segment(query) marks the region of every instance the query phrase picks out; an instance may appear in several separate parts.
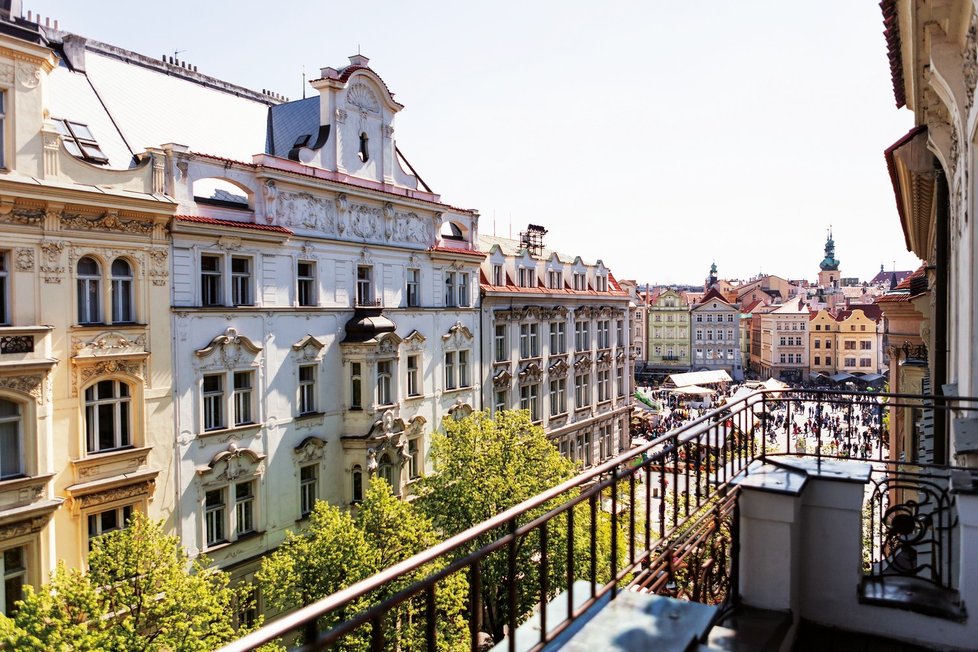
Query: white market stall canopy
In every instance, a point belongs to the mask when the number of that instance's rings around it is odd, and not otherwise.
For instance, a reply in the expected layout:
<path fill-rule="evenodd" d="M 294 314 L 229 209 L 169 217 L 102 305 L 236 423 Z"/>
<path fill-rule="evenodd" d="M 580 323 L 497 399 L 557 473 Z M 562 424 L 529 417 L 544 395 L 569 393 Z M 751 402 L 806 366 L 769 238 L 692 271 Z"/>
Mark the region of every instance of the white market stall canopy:
<path fill-rule="evenodd" d="M 770 378 L 763 382 L 763 388 L 771 390 L 780 390 L 787 389 L 790 387 L 785 383 L 773 378 Z"/>
<path fill-rule="evenodd" d="M 713 394 L 714 390 L 694 385 L 689 385 L 687 386 L 681 387 L 670 390 L 672 393 L 690 395 L 704 395 Z"/>
<path fill-rule="evenodd" d="M 670 384 L 676 387 L 685 387 L 693 385 L 705 385 L 732 382 L 732 379 L 725 370 L 712 370 L 708 371 L 691 372 L 669 375 L 666 384 Z"/>

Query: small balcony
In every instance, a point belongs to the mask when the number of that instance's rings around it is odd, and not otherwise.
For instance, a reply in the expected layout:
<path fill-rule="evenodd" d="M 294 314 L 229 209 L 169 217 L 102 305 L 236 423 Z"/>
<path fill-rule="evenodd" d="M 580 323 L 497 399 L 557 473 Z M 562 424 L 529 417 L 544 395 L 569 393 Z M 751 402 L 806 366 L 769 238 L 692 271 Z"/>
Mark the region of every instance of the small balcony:
<path fill-rule="evenodd" d="M 974 649 L 978 625 L 966 606 L 978 604 L 978 470 L 890 460 L 883 425 L 893 418 L 930 410 L 963 413 L 976 409 L 976 399 L 855 392 L 765 390 L 749 394 L 590 470 L 374 576 L 280 618 L 223 649 L 227 652 L 249 651 L 275 639 L 304 644 L 304 649 L 328 649 L 353 635 L 370 640 L 370 650 L 396 649 L 398 626 L 408 619 L 423 630 L 426 650 L 439 648 L 436 596 L 450 576 L 462 576 L 467 587 L 468 645 L 471 650 L 525 651 L 534 650 L 786 650 L 841 649 L 840 641 L 865 641 L 865 649 Z M 403 579 L 436 559 L 441 570 L 408 584 Z M 407 584 L 400 592 L 381 601 L 371 599 L 378 587 Z M 610 524 L 610 541 L 599 538 L 597 522 Z M 872 647 L 884 638 L 896 647 Z"/>

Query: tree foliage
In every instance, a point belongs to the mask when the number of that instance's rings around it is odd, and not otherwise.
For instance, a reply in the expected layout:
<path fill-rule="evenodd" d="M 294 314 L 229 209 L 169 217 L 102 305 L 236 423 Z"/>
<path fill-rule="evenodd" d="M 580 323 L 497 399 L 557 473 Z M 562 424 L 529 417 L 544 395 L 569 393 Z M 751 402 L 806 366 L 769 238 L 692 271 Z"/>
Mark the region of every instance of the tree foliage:
<path fill-rule="evenodd" d="M 422 480 L 422 505 L 434 524 L 447 536 L 454 535 L 573 477 L 577 471 L 574 463 L 562 456 L 539 426 L 533 425 L 526 411 L 502 411 L 492 418 L 487 413 L 475 413 L 463 419 L 444 421 L 444 434 L 434 435 L 431 453 L 435 474 Z M 481 564 L 484 628 L 497 641 L 502 639 L 509 616 L 507 586 L 511 580 L 517 583 L 517 622 L 521 622 L 543 599 L 548 600 L 567 587 L 568 516 L 560 514 L 548 523 L 548 577 L 550 589 L 548 596 L 540 596 L 541 565 L 539 529 L 518 540 L 516 548 L 517 578 L 509 578 L 508 550 L 504 549 L 489 555 Z M 574 509 L 573 578 L 590 577 L 591 558 L 590 547 L 591 509 L 587 500 Z M 611 520 L 596 501 L 596 581 L 607 581 L 611 564 L 610 554 Z M 500 528 L 479 538 L 466 553 L 484 546 L 508 533 L 506 528 Z M 519 525 L 527 523 L 555 506 L 555 501 L 530 511 L 521 518 Z"/>
<path fill-rule="evenodd" d="M 396 498 L 385 481 L 375 477 L 354 516 L 322 501 L 317 502 L 307 528 L 298 533 L 288 533 L 286 540 L 276 551 L 264 559 L 258 577 L 267 604 L 278 609 L 287 609 L 320 599 L 414 555 L 436 543 L 438 539 L 429 520 L 410 503 Z M 464 616 L 467 585 L 463 576 L 456 574 L 439 584 L 435 597 L 438 650 L 452 650 L 461 648 L 467 632 Z M 408 600 L 390 612 L 383 626 L 388 648 L 408 652 L 425 649 L 425 603 L 422 596 Z M 325 629 L 374 603 L 387 599 L 414 582 L 444 567 L 444 563 L 432 563 L 383 586 L 372 594 L 348 606 L 343 613 L 330 614 L 320 620 L 319 627 Z M 371 629 L 367 625 L 344 640 L 340 648 L 350 650 L 367 649 Z"/>
<path fill-rule="evenodd" d="M 60 564 L 48 584 L 36 591 L 29 586 L 12 619 L 0 615 L 0 641 L 5 649 L 48 651 L 53 650 L 161 651 L 186 652 L 211 650 L 235 638 L 234 621 L 236 593 L 229 587 L 227 574 L 207 570 L 208 560 L 199 557 L 188 567 L 188 558 L 177 537 L 164 534 L 161 525 L 136 512 L 125 529 L 105 534 L 93 540 L 88 560 L 90 573 L 84 574 Z"/>

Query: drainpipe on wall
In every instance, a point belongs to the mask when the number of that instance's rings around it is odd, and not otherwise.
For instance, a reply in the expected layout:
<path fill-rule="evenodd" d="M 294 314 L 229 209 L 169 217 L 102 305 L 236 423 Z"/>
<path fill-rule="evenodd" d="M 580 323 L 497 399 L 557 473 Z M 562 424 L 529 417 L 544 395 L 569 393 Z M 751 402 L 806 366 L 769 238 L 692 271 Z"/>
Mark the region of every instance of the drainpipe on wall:
<path fill-rule="evenodd" d="M 943 387 L 948 381 L 947 375 L 948 339 L 948 321 L 949 289 L 948 280 L 950 212 L 947 180 L 941 165 L 935 161 L 936 188 L 935 197 L 936 210 L 935 305 L 933 330 L 934 336 L 933 372 L 934 376 L 932 386 L 935 393 L 943 394 Z M 936 409 L 935 412 L 934 464 L 948 464 L 948 448 L 949 438 L 947 409 Z"/>

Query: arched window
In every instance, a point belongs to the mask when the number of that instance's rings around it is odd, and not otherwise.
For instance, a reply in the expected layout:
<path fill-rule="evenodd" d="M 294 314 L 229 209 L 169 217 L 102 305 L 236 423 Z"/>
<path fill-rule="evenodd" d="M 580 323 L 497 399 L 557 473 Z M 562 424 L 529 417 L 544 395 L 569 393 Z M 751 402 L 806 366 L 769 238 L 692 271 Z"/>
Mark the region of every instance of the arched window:
<path fill-rule="evenodd" d="M 101 323 L 100 304 L 101 287 L 100 289 L 101 276 L 99 264 L 95 259 L 86 256 L 80 259 L 77 264 L 78 319 L 79 324 Z"/>
<path fill-rule="evenodd" d="M 352 502 L 358 503 L 363 500 L 363 481 L 362 468 L 358 465 L 353 467 L 352 472 Z"/>
<path fill-rule="evenodd" d="M 85 389 L 85 425 L 87 448 L 89 453 L 106 451 L 130 446 L 132 442 L 131 431 L 131 398 L 129 385 L 119 380 L 103 380 Z"/>
<path fill-rule="evenodd" d="M 114 260 L 111 266 L 112 318 L 113 323 L 124 323 L 133 322 L 132 271 L 130 264 L 122 258 Z"/>
<path fill-rule="evenodd" d="M 24 474 L 22 435 L 22 414 L 20 404 L 0 398 L 0 480 L 16 477 Z"/>
<path fill-rule="evenodd" d="M 359 139 L 359 156 L 362 162 L 367 162 L 369 159 L 369 149 L 368 151 L 369 138 L 365 132 L 361 132 Z"/>

